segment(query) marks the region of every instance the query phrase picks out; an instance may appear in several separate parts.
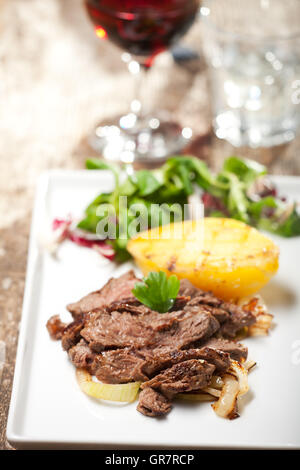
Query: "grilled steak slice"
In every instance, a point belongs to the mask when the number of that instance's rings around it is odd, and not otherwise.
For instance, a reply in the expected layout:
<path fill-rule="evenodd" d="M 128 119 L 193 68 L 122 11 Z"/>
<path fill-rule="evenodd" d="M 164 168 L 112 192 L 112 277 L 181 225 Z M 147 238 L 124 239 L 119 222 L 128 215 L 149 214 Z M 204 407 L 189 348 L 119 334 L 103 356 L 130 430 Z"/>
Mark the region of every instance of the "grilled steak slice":
<path fill-rule="evenodd" d="M 230 362 L 229 355 L 221 351 L 217 351 L 207 347 L 199 349 L 177 350 L 172 349 L 170 350 L 159 349 L 140 351 L 138 352 L 140 356 L 144 357 L 145 363 L 143 370 L 148 377 L 151 377 L 161 371 L 181 362 L 183 362 L 192 359 L 203 359 L 212 364 L 215 365 L 216 369 L 221 372 L 225 372 L 230 366 Z"/>
<path fill-rule="evenodd" d="M 155 349 L 137 350 L 129 348 L 105 351 L 100 354 L 92 353 L 86 342 L 83 340 L 75 346 L 69 350 L 69 357 L 76 367 L 85 367 L 85 360 L 87 364 L 86 368 L 90 369 L 90 358 L 93 358 L 92 366 L 94 375 L 101 381 L 109 383 L 126 383 L 132 381 L 147 381 L 151 377 L 165 369 L 167 369 L 176 364 L 192 359 L 203 359 L 215 366 L 217 370 L 221 373 L 225 372 L 230 366 L 229 354 L 209 348 L 183 350 L 181 351 L 166 348 L 162 349 Z"/>
<path fill-rule="evenodd" d="M 237 305 L 223 301 L 210 292 L 206 292 L 193 286 L 188 280 L 181 280 L 179 293 L 186 296 L 190 296 L 191 300 L 186 305 L 185 309 L 189 309 L 192 307 L 205 306 L 218 321 L 222 325 L 221 328 L 220 333 L 230 338 L 233 338 L 239 330 L 245 326 L 249 326 L 256 322 L 255 316 L 251 312 L 247 312 Z"/>
<path fill-rule="evenodd" d="M 135 298 L 129 298 L 127 299 L 122 299 L 112 303 L 105 308 L 106 311 L 109 312 L 115 311 L 124 312 L 124 311 L 135 314 L 148 314 L 154 312 L 150 308 L 142 304 Z M 176 311 L 181 310 L 187 303 L 190 299 L 190 297 L 182 296 L 177 296 L 171 311 Z"/>
<path fill-rule="evenodd" d="M 153 329 L 139 316 L 131 314 L 127 312 L 122 313 L 118 312 L 113 312 L 110 314 L 102 312 L 95 312 L 86 323 L 85 326 L 81 332 L 81 334 L 90 345 L 91 349 L 97 352 L 100 352 L 106 349 L 112 349 L 130 347 L 140 348 L 148 344 L 153 334 Z"/>
<path fill-rule="evenodd" d="M 206 311 L 210 312 L 221 325 L 220 334 L 230 338 L 233 338 L 243 327 L 252 325 L 256 320 L 255 316 L 251 313 L 234 304 L 223 302 L 208 292 L 194 297 L 188 302 L 183 310 L 196 312 L 197 308 L 205 309 Z"/>
<path fill-rule="evenodd" d="M 247 359 L 248 351 L 246 347 L 240 343 L 222 338 L 216 338 L 212 337 L 205 342 L 204 345 L 209 348 L 218 350 L 229 354 L 231 358 L 240 362 L 243 360 Z"/>
<path fill-rule="evenodd" d="M 67 324 L 62 322 L 59 316 L 57 315 L 53 315 L 47 322 L 46 326 L 51 338 L 55 340 L 58 340 L 62 338 L 63 334 L 64 331 L 67 326 Z"/>
<path fill-rule="evenodd" d="M 233 338 L 239 330 L 246 326 L 250 326 L 256 322 L 256 317 L 250 312 L 245 311 L 245 310 L 238 306 L 230 303 L 224 303 L 220 306 L 229 313 L 229 318 L 221 327 L 220 333 L 230 338 Z"/>
<path fill-rule="evenodd" d="M 82 314 L 101 308 L 121 299 L 134 298 L 133 294 L 131 292 L 136 282 L 139 281 L 132 270 L 117 278 L 111 278 L 100 290 L 92 292 L 77 302 L 68 305 L 67 308 L 75 319 Z"/>
<path fill-rule="evenodd" d="M 187 346 L 191 343 L 199 340 L 203 340 L 213 335 L 219 328 L 219 324 L 209 312 L 202 311 L 198 308 L 196 313 L 182 311 L 170 312 L 162 315 L 154 312 L 144 315 L 133 315 L 127 312 L 122 313 L 118 312 L 112 312 L 109 314 L 102 311 L 91 314 L 85 323 L 85 327 L 81 330 L 81 335 L 89 344 L 92 350 L 96 352 L 100 352 L 106 349 L 110 349 L 130 347 L 137 349 L 149 346 L 156 347 L 170 346 L 174 349 L 180 349 Z"/>
<path fill-rule="evenodd" d="M 205 311 L 198 311 L 196 313 L 183 311 L 179 312 L 173 312 L 169 313 L 170 317 L 172 315 L 176 316 L 176 319 L 169 329 L 165 329 L 163 324 L 160 325 L 160 330 L 155 334 L 155 339 L 152 343 L 153 347 L 170 347 L 174 349 L 180 349 L 187 348 L 188 346 L 196 341 L 203 340 L 213 335 L 219 328 L 219 323 L 211 314 Z M 162 318 L 167 314 L 163 314 Z"/>
<path fill-rule="evenodd" d="M 166 414 L 170 411 L 172 407 L 170 401 L 163 395 L 157 391 L 151 388 L 146 388 L 140 392 L 139 399 L 139 403 L 136 409 L 143 414 L 150 417 L 156 417 L 161 416 Z"/>
<path fill-rule="evenodd" d="M 62 336 L 62 345 L 63 349 L 67 351 L 72 347 L 74 346 L 80 341 L 81 337 L 81 331 L 83 327 L 83 320 L 84 319 L 80 318 L 79 319 L 72 322 L 66 327 Z"/>
<path fill-rule="evenodd" d="M 112 303 L 106 307 L 105 306 L 105 311 L 108 313 L 115 311 L 122 313 L 122 312 L 126 311 L 126 312 L 138 315 L 145 315 L 151 313 L 152 311 L 150 308 L 140 303 L 137 299 L 133 298 L 130 298 L 126 299 L 121 299 Z"/>
<path fill-rule="evenodd" d="M 144 381 L 148 380 L 148 376 L 144 374 L 143 368 L 145 364 L 144 358 L 140 356 L 138 351 L 128 348 L 106 351 L 105 351 L 100 354 L 96 354 L 94 365 L 95 372 L 94 373 L 99 380 L 108 383 L 125 383 L 133 381 Z"/>
<path fill-rule="evenodd" d="M 197 289 L 197 291 L 196 295 L 194 294 L 188 304 L 192 306 L 195 305 L 208 305 L 214 307 L 220 307 L 223 301 L 215 296 L 210 292 L 206 292 L 199 289 Z"/>
<path fill-rule="evenodd" d="M 193 306 L 196 305 L 208 305 L 214 307 L 220 307 L 223 302 L 222 300 L 215 296 L 212 292 L 208 291 L 204 291 L 194 286 L 191 282 L 186 279 L 182 279 L 180 283 L 179 295 L 188 296 L 191 298 L 187 305 Z"/>
<path fill-rule="evenodd" d="M 182 310 L 187 303 L 190 299 L 190 298 L 191 297 L 187 296 L 178 295 L 176 299 L 175 300 L 174 304 L 170 311 L 173 311 Z"/>
<path fill-rule="evenodd" d="M 199 350 L 199 358 L 203 359 L 207 362 L 214 365 L 217 372 L 222 373 L 226 372 L 229 368 L 231 364 L 230 361 L 230 355 L 227 353 L 221 350 L 216 350 L 212 348 L 206 347 L 204 347 Z"/>
<path fill-rule="evenodd" d="M 182 296 L 190 297 L 191 299 L 196 296 L 199 292 L 199 289 L 194 286 L 191 282 L 186 279 L 182 279 L 181 281 L 180 279 L 180 284 L 179 295 Z"/>
<path fill-rule="evenodd" d="M 176 364 L 157 375 L 152 379 L 142 384 L 140 388 L 145 389 L 149 387 L 159 391 L 168 398 L 171 399 L 175 395 L 182 392 L 186 392 L 194 390 L 198 390 L 206 386 L 210 383 L 212 375 L 215 370 L 215 366 L 206 362 L 205 360 L 199 359 L 192 359 Z"/>
<path fill-rule="evenodd" d="M 70 359 L 74 365 L 78 368 L 84 368 L 88 370 L 91 374 L 95 374 L 95 362 L 96 354 L 92 352 L 85 340 L 81 339 L 77 344 L 69 349 L 68 354 Z"/>

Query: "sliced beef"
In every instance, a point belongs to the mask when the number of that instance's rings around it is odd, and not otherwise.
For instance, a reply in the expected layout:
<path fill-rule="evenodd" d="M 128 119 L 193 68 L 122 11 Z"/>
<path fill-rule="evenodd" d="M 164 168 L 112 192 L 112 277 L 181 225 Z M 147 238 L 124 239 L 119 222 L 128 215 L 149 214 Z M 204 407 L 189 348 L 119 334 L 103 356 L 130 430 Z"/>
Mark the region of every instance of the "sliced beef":
<path fill-rule="evenodd" d="M 140 392 L 139 398 L 139 402 L 137 408 L 138 411 L 147 416 L 152 417 L 156 417 L 160 416 L 165 415 L 171 410 L 171 405 L 170 400 L 163 395 L 157 391 L 151 388 L 146 388 Z"/>
<path fill-rule="evenodd" d="M 211 292 L 206 292 L 199 289 L 197 289 L 197 292 L 193 296 L 189 302 L 188 304 L 192 306 L 195 305 L 200 305 L 200 304 L 204 305 L 208 305 L 214 307 L 218 307 L 222 304 L 222 300 L 213 295 Z"/>
<path fill-rule="evenodd" d="M 166 346 L 178 349 L 188 348 L 187 347 L 196 341 L 203 340 L 213 335 L 219 328 L 219 322 L 209 313 L 204 311 L 188 312 L 182 311 L 184 312 L 174 312 L 177 316 L 177 320 L 172 325 L 170 329 L 162 329 L 155 335 L 155 339 L 153 342 L 153 347 L 166 347 Z"/>
<path fill-rule="evenodd" d="M 191 299 L 190 296 L 178 295 L 176 299 L 175 300 L 174 304 L 170 311 L 173 311 L 182 310 L 190 299 Z"/>
<path fill-rule="evenodd" d="M 63 333 L 62 338 L 62 345 L 63 349 L 67 351 L 72 347 L 74 346 L 80 341 L 81 337 L 81 331 L 83 327 L 83 320 L 84 319 L 80 318 L 79 319 L 72 322 L 66 327 Z"/>
<path fill-rule="evenodd" d="M 123 313 L 125 311 L 129 313 L 135 314 L 138 315 L 145 315 L 151 313 L 152 311 L 150 308 L 142 304 L 135 298 L 130 298 L 126 299 L 123 299 L 116 301 L 113 302 L 109 305 L 105 307 L 105 311 L 108 313 L 115 311 Z"/>
<path fill-rule="evenodd" d="M 137 348 L 140 348 L 147 345 L 150 341 L 153 334 L 153 328 L 144 321 L 142 316 L 132 315 L 127 312 L 122 313 L 115 311 L 110 313 L 95 312 L 86 323 L 85 326 L 81 332 L 81 334 L 90 345 L 91 349 L 97 352 L 100 352 L 106 349 L 110 349 L 123 348 L 133 346 Z"/>
<path fill-rule="evenodd" d="M 228 312 L 225 310 L 221 308 L 217 307 L 213 307 L 209 305 L 206 305 L 205 307 L 218 321 L 221 325 L 222 325 L 230 320 L 230 316 Z"/>
<path fill-rule="evenodd" d="M 247 326 L 253 325 L 256 321 L 256 317 L 250 312 L 248 312 L 242 308 L 234 304 L 228 303 L 224 303 L 220 306 L 229 313 L 229 317 L 226 321 L 221 327 L 220 334 L 232 338 L 236 335 L 238 331 Z"/>
<path fill-rule="evenodd" d="M 194 286 L 191 282 L 186 279 L 182 279 L 184 280 L 180 280 L 180 284 L 179 295 L 189 297 L 192 299 L 195 295 L 196 296 L 199 291 L 199 289 Z"/>
<path fill-rule="evenodd" d="M 133 347 L 137 349 L 151 346 L 152 348 L 169 346 L 173 348 L 181 349 L 188 346 L 190 343 L 208 338 L 214 334 L 219 328 L 219 324 L 210 313 L 197 309 L 197 312 L 183 311 L 169 312 L 163 315 L 155 312 L 144 315 L 133 315 L 127 312 L 120 313 L 115 311 L 110 313 L 96 312 L 90 316 L 89 320 L 85 322 L 85 327 L 81 330 L 81 335 L 90 345 L 91 349 L 96 352 L 100 352 L 106 349 Z"/>
<path fill-rule="evenodd" d="M 145 315 L 154 312 L 150 308 L 142 304 L 135 298 L 129 298 L 127 299 L 123 299 L 113 302 L 104 309 L 108 312 L 116 311 L 120 312 L 124 312 L 124 311 L 135 314 L 140 315 L 140 314 Z M 184 296 L 177 296 L 177 297 L 171 310 L 169 311 L 175 311 L 182 310 L 187 303 L 190 299 L 190 297 Z"/>
<path fill-rule="evenodd" d="M 199 359 L 192 359 L 177 364 L 165 370 L 147 382 L 142 383 L 141 388 L 145 389 L 149 387 L 159 391 L 168 398 L 172 399 L 176 394 L 200 389 L 207 386 L 210 383 L 212 375 L 215 370 L 215 366 L 206 362 L 205 360 Z"/>
<path fill-rule="evenodd" d="M 205 342 L 205 346 L 209 348 L 218 350 L 229 354 L 231 358 L 240 362 L 247 359 L 248 351 L 246 347 L 240 343 L 222 338 L 211 338 Z"/>
<path fill-rule="evenodd" d="M 96 356 L 96 354 L 92 352 L 85 340 L 81 339 L 79 342 L 68 350 L 68 354 L 70 359 L 74 365 L 78 368 L 83 368 L 87 369 L 90 373 L 94 374 L 96 369 L 94 364 Z"/>
<path fill-rule="evenodd" d="M 93 353 L 83 339 L 82 341 L 69 350 L 69 356 L 76 367 L 84 367 L 78 363 L 78 356 L 80 359 L 80 364 L 87 359 L 81 355 L 86 354 L 88 359 L 92 356 L 94 359 L 92 364 L 94 373 L 99 380 L 108 383 L 126 383 L 132 381 L 147 381 L 156 374 L 176 364 L 192 359 L 203 359 L 214 365 L 219 373 L 225 372 L 230 366 L 229 354 L 206 347 L 201 349 L 191 349 L 179 351 L 175 349 L 153 349 L 137 350 L 129 348 L 105 351 L 100 354 Z M 77 350 L 78 354 L 74 355 Z"/>
<path fill-rule="evenodd" d="M 139 281 L 132 270 L 117 278 L 111 278 L 100 290 L 92 292 L 77 302 L 68 305 L 67 308 L 75 318 L 84 313 L 99 309 L 121 299 L 126 299 L 135 298 L 131 292 L 136 282 Z"/>
<path fill-rule="evenodd" d="M 170 330 L 178 325 L 178 323 L 186 318 L 187 316 L 185 312 L 181 310 L 177 311 L 172 311 L 162 314 L 152 311 L 148 315 L 143 317 L 143 321 L 150 325 L 154 332 L 161 332 Z"/>
<path fill-rule="evenodd" d="M 48 320 L 47 327 L 51 337 L 62 340 L 62 345 L 75 367 L 85 369 L 101 381 L 108 383 L 126 383 L 132 381 L 142 381 L 138 410 L 148 416 L 162 416 L 170 411 L 172 398 L 178 393 L 201 389 L 209 384 L 213 373 L 223 374 L 230 368 L 230 358 L 241 361 L 247 358 L 247 348 L 232 340 L 239 330 L 254 323 L 256 319 L 252 314 L 233 304 L 225 302 L 212 294 L 198 289 L 185 279 L 180 282 L 180 291 L 172 310 L 163 314 L 154 311 L 139 302 L 132 294 L 132 289 L 138 280 L 132 271 L 116 279 L 111 279 L 101 290 L 93 292 L 74 304 L 70 304 L 68 308 L 75 320 L 66 326 L 57 315 Z"/>
<path fill-rule="evenodd" d="M 97 354 L 94 363 L 95 376 L 101 381 L 108 383 L 125 383 L 133 381 L 144 381 L 148 380 L 148 376 L 144 374 L 143 368 L 145 364 L 144 357 L 140 356 L 138 351 L 133 350 L 129 348 L 123 348 L 125 349 L 120 349 L 105 351 L 100 354 Z"/>
<path fill-rule="evenodd" d="M 230 338 L 235 337 L 238 331 L 242 329 L 243 327 L 252 325 L 256 320 L 255 316 L 250 312 L 245 311 L 244 309 L 234 304 L 224 302 L 214 296 L 210 293 L 206 293 L 194 296 L 185 306 L 183 310 L 196 312 L 197 308 L 210 312 L 221 325 L 220 334 Z"/>
<path fill-rule="evenodd" d="M 192 359 L 203 359 L 212 364 L 215 365 L 216 369 L 221 372 L 225 372 L 230 366 L 229 355 L 221 351 L 217 351 L 206 347 L 199 349 L 194 349 L 180 350 L 172 349 L 168 350 L 164 349 L 159 349 L 139 351 L 139 355 L 144 358 L 145 362 L 143 370 L 148 377 L 152 377 L 159 372 L 181 362 Z"/>
<path fill-rule="evenodd" d="M 47 322 L 46 326 L 51 338 L 55 340 L 57 340 L 61 339 L 64 331 L 67 326 L 67 324 L 62 322 L 59 316 L 57 315 L 53 315 Z"/>
<path fill-rule="evenodd" d="M 231 364 L 230 359 L 230 355 L 226 352 L 221 350 L 217 350 L 213 348 L 209 348 L 210 347 L 204 347 L 199 350 L 198 357 L 215 366 L 216 372 L 221 373 L 225 373 L 229 368 Z"/>

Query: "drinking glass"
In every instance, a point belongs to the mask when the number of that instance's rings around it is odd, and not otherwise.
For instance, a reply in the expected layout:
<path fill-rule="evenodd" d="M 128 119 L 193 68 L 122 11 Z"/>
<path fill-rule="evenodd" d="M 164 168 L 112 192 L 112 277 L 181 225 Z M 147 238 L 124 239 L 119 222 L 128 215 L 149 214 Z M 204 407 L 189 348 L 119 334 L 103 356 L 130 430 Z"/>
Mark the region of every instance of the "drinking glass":
<path fill-rule="evenodd" d="M 94 25 L 96 34 L 99 38 L 108 39 L 126 51 L 126 57 L 132 58 L 128 68 L 134 73 L 138 75 L 136 97 L 131 104 L 131 108 L 127 115 L 112 120 L 108 119 L 105 125 L 99 125 L 90 139 L 91 145 L 102 154 L 105 158 L 130 163 L 137 160 L 150 162 L 164 159 L 169 155 L 182 149 L 188 142 L 192 134 L 191 128 L 181 128 L 177 123 L 165 120 L 156 112 L 145 110 L 141 97 L 145 92 L 147 73 L 151 67 L 156 56 L 168 48 L 188 30 L 194 21 L 199 10 L 199 0 L 85 0 L 85 4 L 88 14 Z"/>
<path fill-rule="evenodd" d="M 235 146 L 246 145 L 252 147 L 278 145 L 293 139 L 299 127 L 300 115 L 300 0 L 203 0 L 200 11 L 203 30 L 203 46 L 210 72 L 211 98 L 214 130 L 218 137 L 227 140 Z"/>

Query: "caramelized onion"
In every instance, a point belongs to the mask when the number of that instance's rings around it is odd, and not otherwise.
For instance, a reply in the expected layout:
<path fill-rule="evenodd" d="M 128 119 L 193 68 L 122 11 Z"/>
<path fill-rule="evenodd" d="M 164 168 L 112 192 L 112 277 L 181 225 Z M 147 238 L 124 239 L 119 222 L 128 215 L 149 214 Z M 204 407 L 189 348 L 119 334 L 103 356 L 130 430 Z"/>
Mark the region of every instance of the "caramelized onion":
<path fill-rule="evenodd" d="M 249 372 L 256 366 L 256 362 L 252 360 L 248 359 L 244 364 L 243 362 L 243 367 Z"/>
<path fill-rule="evenodd" d="M 224 384 L 221 376 L 213 375 L 211 380 L 210 387 L 217 388 L 217 389 L 221 389 L 222 388 Z"/>
<path fill-rule="evenodd" d="M 214 397 L 220 397 L 221 393 L 221 391 L 216 389 L 212 387 L 206 387 L 202 389 L 204 392 L 208 393 Z"/>
<path fill-rule="evenodd" d="M 220 397 L 219 397 L 218 401 L 213 404 L 212 403 L 212 407 L 218 416 L 225 418 L 232 418 L 237 416 L 236 407 L 237 399 L 239 392 L 239 385 L 235 377 L 228 375 L 223 376 L 224 385 L 222 389 Z"/>
<path fill-rule="evenodd" d="M 248 392 L 249 388 L 248 381 L 248 373 L 246 369 L 238 362 L 234 360 L 231 360 L 231 365 L 229 371 L 233 373 L 236 378 L 237 378 L 239 387 L 239 391 L 238 395 L 240 396 L 243 395 Z"/>
<path fill-rule="evenodd" d="M 256 318 L 256 322 L 252 325 L 248 327 L 248 336 L 254 336 L 267 335 L 271 326 L 273 318 L 273 315 L 269 314 L 265 303 L 260 295 L 256 295 L 255 297 L 241 299 L 238 304 L 243 307 L 243 309 L 247 311 L 252 313 Z"/>

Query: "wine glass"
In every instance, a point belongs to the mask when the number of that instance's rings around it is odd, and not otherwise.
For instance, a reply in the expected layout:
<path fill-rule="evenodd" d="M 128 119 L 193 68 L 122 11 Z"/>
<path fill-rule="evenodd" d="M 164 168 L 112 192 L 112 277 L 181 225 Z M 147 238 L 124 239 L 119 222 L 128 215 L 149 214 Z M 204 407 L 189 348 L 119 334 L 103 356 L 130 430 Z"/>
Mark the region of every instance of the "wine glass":
<path fill-rule="evenodd" d="M 85 0 L 85 4 L 88 14 L 94 25 L 96 35 L 102 39 L 108 39 L 124 50 L 123 57 L 129 62 L 129 68 L 133 74 L 138 75 L 136 97 L 131 103 L 131 108 L 128 114 L 106 121 L 104 125 L 99 125 L 89 139 L 91 146 L 102 154 L 104 158 L 125 163 L 142 162 L 152 163 L 164 160 L 168 155 L 176 153 L 186 146 L 192 135 L 192 130 L 188 128 L 182 128 L 179 124 L 168 119 L 164 119 L 160 114 L 147 111 L 143 105 L 141 97 L 147 80 L 147 73 L 152 66 L 156 56 L 177 41 L 192 25 L 198 13 L 200 0 Z"/>

